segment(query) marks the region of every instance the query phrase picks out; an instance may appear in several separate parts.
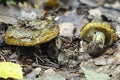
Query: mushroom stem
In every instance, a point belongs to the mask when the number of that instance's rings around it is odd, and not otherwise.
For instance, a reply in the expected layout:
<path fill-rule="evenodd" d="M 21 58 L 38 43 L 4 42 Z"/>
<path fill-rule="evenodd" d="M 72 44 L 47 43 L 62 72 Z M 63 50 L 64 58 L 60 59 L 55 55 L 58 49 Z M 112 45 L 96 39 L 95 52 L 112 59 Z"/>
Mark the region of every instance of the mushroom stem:
<path fill-rule="evenodd" d="M 93 57 L 97 57 L 100 56 L 103 50 L 105 41 L 105 34 L 102 32 L 98 31 L 94 33 L 93 36 L 93 40 L 89 43 L 87 47 L 86 52 Z"/>
<path fill-rule="evenodd" d="M 103 32 L 97 31 L 93 36 L 93 42 L 99 43 L 100 44 L 99 47 L 103 48 L 104 47 L 105 39 L 105 34 Z"/>

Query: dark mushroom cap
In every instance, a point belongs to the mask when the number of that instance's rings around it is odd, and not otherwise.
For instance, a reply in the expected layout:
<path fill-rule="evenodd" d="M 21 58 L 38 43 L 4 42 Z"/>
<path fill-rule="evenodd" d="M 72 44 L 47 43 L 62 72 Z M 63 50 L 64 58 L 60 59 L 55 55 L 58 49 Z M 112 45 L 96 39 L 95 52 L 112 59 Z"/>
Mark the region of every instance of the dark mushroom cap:
<path fill-rule="evenodd" d="M 94 34 L 98 31 L 103 32 L 105 35 L 105 45 L 108 46 L 112 45 L 115 40 L 116 42 L 116 36 L 115 31 L 111 28 L 109 24 L 105 22 L 101 23 L 97 22 L 91 22 L 93 23 L 89 23 L 84 26 L 83 27 L 80 32 L 81 38 L 82 38 L 88 42 L 91 42 Z"/>
<path fill-rule="evenodd" d="M 5 36 L 5 42 L 10 45 L 25 46 L 33 46 L 43 43 L 45 43 L 51 40 L 57 36 L 59 32 L 59 28 L 58 25 L 49 20 L 42 20 L 40 21 L 37 20 L 29 22 L 28 27 L 23 27 L 20 25 L 10 27 L 8 31 L 6 31 Z"/>

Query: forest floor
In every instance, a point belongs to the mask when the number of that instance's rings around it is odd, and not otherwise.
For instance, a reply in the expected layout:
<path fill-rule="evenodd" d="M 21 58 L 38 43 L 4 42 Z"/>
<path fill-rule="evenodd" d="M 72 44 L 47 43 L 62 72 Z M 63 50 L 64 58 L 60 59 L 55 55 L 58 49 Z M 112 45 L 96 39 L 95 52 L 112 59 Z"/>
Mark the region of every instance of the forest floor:
<path fill-rule="evenodd" d="M 24 1 L 22 2 L 16 2 L 8 1 L 5 3 L 1 2 L 0 7 L 0 61 L 12 62 L 20 64 L 23 70 L 24 80 L 120 80 L 120 1 L 118 0 L 28 0 Z M 33 19 L 37 17 L 38 18 L 49 19 L 53 18 L 51 19 L 59 26 L 60 30 L 58 35 L 53 39 L 45 43 L 38 44 L 33 46 L 22 46 L 11 44 L 7 44 L 5 38 L 6 32 L 11 28 L 9 27 L 14 26 L 19 25 L 17 24 L 24 25 L 23 27 L 27 27 L 19 21 L 23 21 L 24 24 L 26 22 L 25 21 L 30 19 L 35 20 Z M 111 46 L 107 46 L 103 51 L 100 56 L 94 58 L 89 55 L 86 51 L 86 47 L 89 43 L 87 42 L 81 37 L 80 32 L 83 26 L 87 24 L 87 23 L 91 23 L 93 22 L 100 22 L 98 23 L 104 22 L 108 23 L 114 31 L 117 36 L 116 40 Z M 27 35 L 25 34 L 19 33 L 19 35 Z M 19 39 L 15 42 L 19 44 Z M 94 46 L 91 46 L 91 51 L 93 47 Z M 29 25 L 31 27 L 32 25 L 33 24 Z M 30 38 L 29 35 L 28 38 Z M 46 34 L 49 35 L 51 34 Z"/>

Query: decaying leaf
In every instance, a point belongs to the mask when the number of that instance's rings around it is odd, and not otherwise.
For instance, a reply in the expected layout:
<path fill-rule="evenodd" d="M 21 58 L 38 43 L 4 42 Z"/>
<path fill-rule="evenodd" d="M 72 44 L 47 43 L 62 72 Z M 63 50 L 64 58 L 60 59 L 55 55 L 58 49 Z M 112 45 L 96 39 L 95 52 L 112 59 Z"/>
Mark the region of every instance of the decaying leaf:
<path fill-rule="evenodd" d="M 44 72 L 42 76 L 38 78 L 40 79 L 38 80 L 65 80 L 65 78 L 58 74 L 52 69 L 50 69 L 52 68 L 48 69 L 45 71 Z"/>
<path fill-rule="evenodd" d="M 11 25 L 17 24 L 17 20 L 16 19 L 11 17 L 5 16 L 0 15 L 0 22 L 8 24 L 13 24 Z"/>
<path fill-rule="evenodd" d="M 74 36 L 74 32 L 75 26 L 71 23 L 61 23 L 60 25 L 59 23 L 60 31 L 59 35 L 61 36 L 68 37 L 73 37 Z"/>
<path fill-rule="evenodd" d="M 81 68 L 83 71 L 87 80 L 109 80 L 111 78 L 107 75 L 102 73 L 98 73 L 92 70 L 86 69 L 85 67 L 81 67 Z"/>
<path fill-rule="evenodd" d="M 0 62 L 0 77 L 5 79 L 10 78 L 19 79 L 23 79 L 22 69 L 20 65 L 18 64 L 17 64 L 10 62 Z"/>
<path fill-rule="evenodd" d="M 79 0 L 80 2 L 87 5 L 91 7 L 95 7 L 100 6 L 104 3 L 105 0 Z"/>
<path fill-rule="evenodd" d="M 35 68 L 33 71 L 26 75 L 26 79 L 36 80 L 35 79 L 38 74 L 39 75 L 42 69 L 40 68 Z"/>
<path fill-rule="evenodd" d="M 67 33 L 67 34 L 64 34 L 65 36 L 69 36 L 69 37 L 75 37 L 75 38 L 78 38 L 80 36 L 80 30 L 82 27 L 87 22 L 83 21 L 84 15 L 79 15 L 76 13 L 76 10 L 74 10 L 70 12 L 66 12 L 64 15 L 64 16 L 59 16 L 60 17 L 59 20 L 57 21 L 59 24 L 63 24 L 60 26 L 60 29 L 62 28 L 66 29 L 66 32 L 65 33 Z M 70 34 L 69 33 L 73 32 L 73 34 L 70 36 Z M 69 31 L 70 27 L 72 30 L 71 32 Z M 60 33 L 65 32 L 60 30 Z M 73 29 L 76 30 L 73 32 Z M 68 25 L 68 23 L 70 24 Z M 65 24 L 67 24 L 66 26 Z M 64 23 L 64 26 L 63 23 Z M 63 37 L 63 34 L 62 34 Z M 64 30 L 62 29 L 62 30 Z M 66 28 L 65 28 L 66 27 Z M 69 35 L 68 34 L 69 34 Z"/>

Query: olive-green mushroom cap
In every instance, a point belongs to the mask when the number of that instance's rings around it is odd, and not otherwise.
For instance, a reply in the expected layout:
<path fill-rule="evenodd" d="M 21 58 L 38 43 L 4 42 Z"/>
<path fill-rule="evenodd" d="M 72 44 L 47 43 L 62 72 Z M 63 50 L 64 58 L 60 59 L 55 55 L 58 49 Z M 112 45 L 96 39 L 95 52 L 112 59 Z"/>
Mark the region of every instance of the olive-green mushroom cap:
<path fill-rule="evenodd" d="M 111 28 L 109 24 L 105 22 L 101 23 L 97 22 L 91 22 L 93 23 L 88 23 L 84 26 L 83 27 L 80 32 L 81 38 L 82 38 L 88 42 L 91 42 L 93 38 L 93 36 L 97 31 L 102 32 L 105 34 L 105 45 L 108 46 L 112 45 L 113 43 L 114 42 L 115 42 L 117 38 L 116 35 L 115 31 Z"/>
<path fill-rule="evenodd" d="M 28 24 L 29 25 L 26 29 L 26 27 L 22 27 L 21 25 L 9 27 L 11 28 L 7 30 L 5 34 L 5 40 L 6 44 L 12 45 L 23 46 L 33 46 L 43 43 L 45 43 L 51 40 L 57 36 L 59 32 L 59 28 L 58 25 L 49 20 L 50 21 L 45 20 L 41 21 L 33 21 Z"/>

